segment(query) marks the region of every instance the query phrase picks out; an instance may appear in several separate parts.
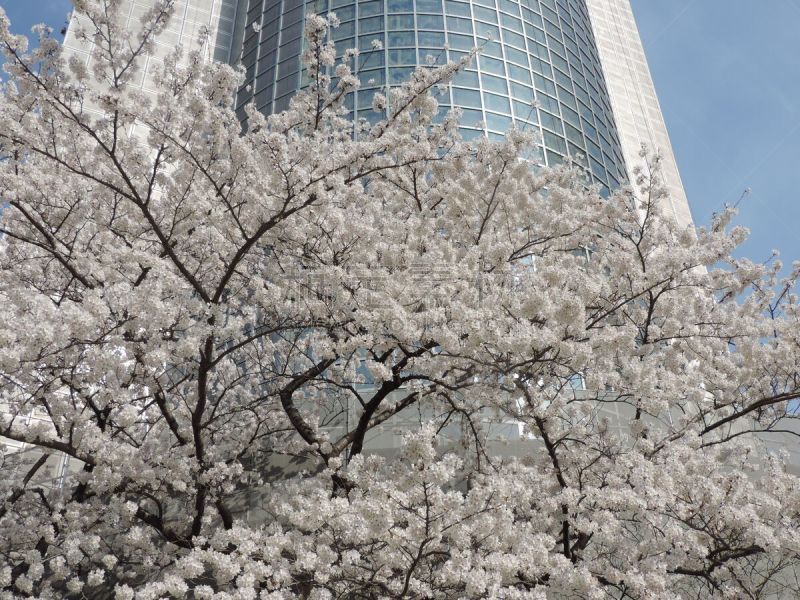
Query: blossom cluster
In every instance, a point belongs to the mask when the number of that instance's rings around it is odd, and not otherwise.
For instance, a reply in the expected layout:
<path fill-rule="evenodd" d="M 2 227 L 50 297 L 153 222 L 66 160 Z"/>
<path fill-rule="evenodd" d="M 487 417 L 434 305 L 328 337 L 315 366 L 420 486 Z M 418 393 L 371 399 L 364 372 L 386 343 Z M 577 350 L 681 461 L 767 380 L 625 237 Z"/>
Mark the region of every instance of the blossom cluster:
<path fill-rule="evenodd" d="M 574 167 L 534 168 L 526 159 L 536 140 L 512 128 L 501 142 L 462 140 L 456 111 L 439 120 L 435 95 L 466 63 L 424 67 L 374 101 L 385 118 L 374 124 L 353 122 L 343 100 L 359 83 L 349 64 L 336 62 L 325 16 L 308 18 L 303 58 L 309 84 L 281 114 L 265 116 L 248 106 L 244 128 L 231 100 L 242 75 L 226 65 L 205 63 L 199 51 L 171 55 L 158 76 L 155 100 L 129 85 L 176 2 L 159 2 L 136 34 L 119 27 L 120 0 L 80 0 L 95 50 L 90 69 L 66 58 L 46 32 L 34 50 L 12 33 L 0 8 L 0 43 L 9 77 L 0 89 L 0 435 L 27 448 L 0 461 L 0 598 L 116 597 L 122 600 L 169 598 L 650 598 L 798 596 L 800 483 L 784 458 L 764 445 L 794 430 L 800 391 L 800 314 L 795 286 L 799 265 L 782 281 L 778 261 L 763 265 L 732 257 L 744 234 L 726 209 L 707 228 L 682 228 L 662 214 L 658 169 L 604 199 Z M 68 459 L 74 470 L 59 489 L 47 484 L 50 465 Z"/>

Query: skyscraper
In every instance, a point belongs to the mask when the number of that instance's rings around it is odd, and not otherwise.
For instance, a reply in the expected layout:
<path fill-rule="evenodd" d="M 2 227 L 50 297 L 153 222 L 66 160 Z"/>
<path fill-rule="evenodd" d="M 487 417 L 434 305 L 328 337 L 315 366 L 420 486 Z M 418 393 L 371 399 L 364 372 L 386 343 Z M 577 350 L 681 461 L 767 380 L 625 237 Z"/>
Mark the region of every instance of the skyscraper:
<path fill-rule="evenodd" d="M 481 121 L 490 137 L 501 136 L 511 125 L 539 132 L 543 148 L 539 163 L 553 165 L 569 156 L 584 166 L 591 181 L 612 189 L 626 180 L 627 173 L 586 0 L 389 0 L 314 0 L 305 4 L 300 0 L 250 0 L 244 28 L 242 60 L 247 76 L 237 102 L 239 109 L 252 100 L 264 113 L 285 109 L 291 96 L 302 86 L 300 60 L 303 14 L 335 12 L 342 24 L 331 32 L 339 52 L 353 46 L 363 51 L 356 66 L 363 85 L 347 102 L 357 118 L 376 119 L 371 110 L 372 95 L 381 88 L 402 82 L 417 65 L 458 59 L 474 47 L 483 48 L 471 66 L 456 77 L 449 89 L 438 97 L 443 112 L 455 105 L 463 110 L 462 129 L 465 136 L 482 135 Z M 385 49 L 372 50 L 371 41 L 379 39 Z"/>
<path fill-rule="evenodd" d="M 174 13 L 165 29 L 156 38 L 153 51 L 149 53 L 131 84 L 147 91 L 152 89 L 153 79 L 162 58 L 180 44 L 188 51 L 197 48 L 204 33 L 209 33 L 204 48 L 207 58 L 225 62 L 235 62 L 239 55 L 239 48 L 233 43 L 240 6 L 247 4 L 247 0 L 180 0 L 175 3 Z M 75 12 L 67 30 L 64 42 L 65 51 L 87 62 L 91 62 L 92 42 L 80 38 L 78 34 L 86 19 L 85 15 Z M 154 7 L 156 0 L 121 0 L 120 5 L 121 25 L 131 32 L 136 32 L 143 15 Z M 94 27 L 88 23 L 86 29 L 91 32 Z"/>
<path fill-rule="evenodd" d="M 204 33 L 208 33 L 204 48 L 206 55 L 209 59 L 231 62 L 239 56 L 238 48 L 233 51 L 239 5 L 246 4 L 248 0 L 179 0 L 176 4 L 174 13 L 166 28 L 157 36 L 153 51 L 148 54 L 143 64 L 129 84 L 145 91 L 153 90 L 153 77 L 158 71 L 162 59 L 180 43 L 187 50 L 195 49 L 199 45 Z M 93 42 L 80 36 L 80 29 L 85 26 L 88 33 L 94 32 L 94 26 L 87 22 L 87 16 L 75 11 L 65 36 L 64 52 L 89 64 L 92 59 Z M 65 454 L 52 453 L 37 474 L 36 484 L 60 487 L 68 475 L 82 466 Z M 41 449 L 0 437 L 0 451 L 4 445 L 7 452 L 16 454 L 11 472 L 16 468 L 20 478 L 41 455 Z M 135 33 L 143 15 L 154 7 L 156 0 L 121 0 L 120 5 L 120 24 L 128 30 Z M 30 426 L 49 421 L 50 417 L 44 411 L 34 410 L 17 418 Z"/>
<path fill-rule="evenodd" d="M 372 94 L 384 87 L 402 82 L 417 65 L 456 60 L 476 46 L 483 48 L 479 56 L 438 98 L 443 112 L 454 106 L 463 110 L 462 131 L 465 137 L 481 135 L 500 136 L 512 125 L 538 131 L 543 147 L 538 159 L 541 164 L 556 164 L 570 156 L 586 169 L 588 179 L 610 190 L 631 178 L 642 142 L 662 156 L 665 181 L 670 195 L 668 210 L 680 224 L 691 224 L 691 216 L 631 9 L 628 0 L 310 0 L 178 0 L 174 16 L 132 84 L 148 91 L 160 59 L 179 43 L 190 49 L 207 27 L 206 55 L 210 59 L 245 65 L 246 79 L 238 94 L 237 109 L 252 101 L 263 112 L 280 111 L 302 86 L 300 60 L 304 15 L 335 12 L 342 24 L 331 33 L 339 51 L 356 46 L 363 51 L 357 66 L 363 86 L 347 100 L 357 118 L 376 119 L 371 109 Z M 83 16 L 75 14 L 64 41 L 67 52 L 91 61 L 91 43 L 76 36 Z M 138 20 L 156 0 L 121 0 L 123 24 L 134 31 Z M 53 457 L 49 475 L 60 481 L 71 467 L 64 457 Z M 377 38 L 385 48 L 375 51 L 370 43 Z M 47 419 L 45 414 L 30 414 L 28 420 Z"/>
<path fill-rule="evenodd" d="M 630 181 L 634 181 L 633 169 L 642 163 L 639 153 L 643 144 L 652 152 L 657 152 L 661 158 L 662 176 L 669 195 L 665 209 L 680 225 L 692 224 L 691 214 L 656 93 L 629 0 L 586 0 L 617 128 Z"/>
<path fill-rule="evenodd" d="M 173 17 L 134 83 L 148 90 L 162 56 L 179 42 L 189 49 L 207 28 L 206 54 L 211 59 L 244 65 L 246 76 L 237 98 L 237 107 L 243 119 L 245 104 L 252 102 L 264 113 L 281 111 L 303 84 L 300 61 L 304 15 L 335 13 L 342 24 L 331 32 L 339 53 L 356 46 L 363 53 L 355 60 L 362 87 L 345 100 L 355 117 L 374 120 L 380 117 L 370 109 L 373 93 L 403 81 L 417 65 L 456 60 L 477 46 L 482 53 L 439 97 L 442 113 L 454 106 L 463 110 L 462 131 L 465 138 L 484 134 L 498 138 L 511 126 L 535 130 L 542 140 L 538 163 L 554 165 L 569 157 L 585 168 L 589 180 L 608 190 L 632 179 L 642 145 L 661 155 L 663 177 L 669 193 L 667 211 L 681 224 L 691 224 L 691 215 L 631 8 L 630 0 L 307 0 L 179 0 Z M 122 0 L 122 13 L 127 28 L 134 29 L 139 17 L 154 4 L 154 0 Z M 74 36 L 81 17 L 76 14 L 64 42 L 69 51 L 90 60 L 90 45 Z M 372 40 L 382 41 L 384 49 L 372 49 Z"/>
<path fill-rule="evenodd" d="M 691 216 L 632 12 L 630 0 L 309 0 L 249 0 L 241 31 L 242 63 L 247 72 L 236 102 L 242 119 L 248 102 L 264 113 L 282 111 L 303 84 L 300 61 L 304 15 L 335 13 L 341 24 L 330 32 L 340 56 L 347 47 L 360 49 L 353 65 L 362 85 L 345 102 L 355 119 L 377 120 L 382 116 L 371 109 L 375 92 L 402 83 L 416 66 L 456 61 L 477 46 L 481 52 L 438 98 L 442 114 L 453 106 L 462 109 L 461 132 L 464 137 L 500 137 L 512 126 L 538 132 L 542 147 L 535 160 L 544 165 L 559 164 L 569 157 L 584 168 L 588 178 L 605 192 L 635 180 L 634 169 L 643 162 L 639 155 L 642 145 L 662 156 L 662 174 L 670 194 L 665 203 L 666 213 L 681 225 L 691 225 Z M 624 406 L 612 403 L 603 409 L 614 424 L 626 424 L 631 417 Z M 392 447 L 391 434 L 382 437 L 377 429 L 373 447 Z M 372 40 L 380 40 L 383 48 L 373 49 Z"/>

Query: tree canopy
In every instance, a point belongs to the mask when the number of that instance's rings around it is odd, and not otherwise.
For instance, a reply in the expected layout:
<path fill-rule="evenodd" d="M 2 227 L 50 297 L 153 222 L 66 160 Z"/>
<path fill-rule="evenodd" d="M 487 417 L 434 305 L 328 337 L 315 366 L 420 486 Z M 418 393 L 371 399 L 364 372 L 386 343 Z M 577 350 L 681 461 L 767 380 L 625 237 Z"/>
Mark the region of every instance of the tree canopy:
<path fill-rule="evenodd" d="M 510 130 L 502 142 L 461 139 L 457 111 L 441 116 L 434 94 L 465 64 L 418 68 L 407 82 L 374 97 L 377 123 L 353 122 L 342 101 L 358 84 L 350 51 L 339 62 L 327 35 L 329 19 L 311 15 L 306 23 L 305 86 L 284 113 L 264 116 L 249 106 L 246 127 L 236 117 L 233 97 L 242 75 L 230 66 L 204 61 L 201 50 L 177 51 L 165 61 L 154 95 L 129 84 L 172 9 L 168 1 L 147 14 L 136 35 L 119 28 L 113 0 L 80 1 L 95 48 L 90 67 L 68 56 L 45 31 L 30 52 L 0 10 L 0 42 L 9 75 L 0 92 L 0 435 L 51 455 L 67 455 L 81 468 L 57 490 L 38 482 L 43 458 L 19 473 L 21 454 L 6 453 L 0 466 L 0 596 L 155 598 L 591 598 L 756 597 L 797 594 L 799 484 L 784 456 L 765 447 L 770 435 L 792 430 L 800 391 L 796 271 L 779 281 L 780 263 L 763 265 L 731 257 L 744 235 L 727 209 L 705 228 L 681 228 L 661 213 L 657 164 L 605 200 L 576 166 L 540 167 L 528 160 L 537 141 L 529 132 Z"/>

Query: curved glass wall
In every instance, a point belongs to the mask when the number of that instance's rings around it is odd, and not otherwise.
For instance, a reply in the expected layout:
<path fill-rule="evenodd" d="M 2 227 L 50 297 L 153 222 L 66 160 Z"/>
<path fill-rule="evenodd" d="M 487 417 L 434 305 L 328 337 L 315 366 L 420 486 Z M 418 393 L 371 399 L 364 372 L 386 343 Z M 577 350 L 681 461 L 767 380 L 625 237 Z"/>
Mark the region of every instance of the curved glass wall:
<path fill-rule="evenodd" d="M 242 59 L 247 78 L 238 96 L 239 109 L 252 100 L 263 113 L 282 110 L 301 85 L 300 55 L 304 12 L 335 12 L 342 24 L 331 32 L 339 53 L 354 46 L 362 51 L 357 64 L 362 87 L 346 101 L 357 117 L 375 121 L 379 116 L 371 110 L 372 96 L 379 89 L 402 82 L 416 66 L 458 59 L 477 45 L 484 48 L 471 67 L 460 73 L 438 99 L 444 112 L 454 105 L 463 109 L 462 132 L 466 138 L 484 134 L 499 138 L 511 125 L 539 132 L 544 150 L 537 159 L 543 164 L 555 165 L 570 156 L 585 168 L 592 180 L 605 188 L 615 188 L 626 179 L 626 171 L 585 0 L 311 0 L 250 0 L 245 24 Z M 376 39 L 383 42 L 383 50 L 373 50 L 371 43 Z"/>

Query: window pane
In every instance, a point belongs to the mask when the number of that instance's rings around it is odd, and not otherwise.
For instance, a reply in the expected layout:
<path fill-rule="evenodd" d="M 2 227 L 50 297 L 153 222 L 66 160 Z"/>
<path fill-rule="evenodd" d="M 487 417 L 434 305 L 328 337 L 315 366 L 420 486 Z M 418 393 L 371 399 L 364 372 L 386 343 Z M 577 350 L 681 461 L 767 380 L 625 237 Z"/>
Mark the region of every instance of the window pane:
<path fill-rule="evenodd" d="M 543 135 L 545 146 L 558 152 L 562 154 L 566 154 L 566 143 L 563 138 L 552 133 L 548 131 L 544 130 Z"/>
<path fill-rule="evenodd" d="M 419 46 L 430 46 L 442 49 L 445 44 L 445 34 L 442 32 L 418 32 Z"/>
<path fill-rule="evenodd" d="M 452 0 L 447 0 L 445 4 L 445 10 L 448 15 L 454 15 L 468 17 L 470 16 L 470 9 L 468 4 L 460 2 L 455 2 Z"/>
<path fill-rule="evenodd" d="M 442 7 L 441 0 L 417 0 L 417 12 L 424 13 L 424 12 L 437 13 L 442 13 Z"/>
<path fill-rule="evenodd" d="M 383 1 L 372 1 L 359 4 L 359 16 L 363 17 L 381 14 L 383 13 Z M 336 13 L 339 15 L 340 11 Z"/>
<path fill-rule="evenodd" d="M 479 88 L 479 80 L 477 71 L 465 70 L 457 73 L 453 81 L 455 85 L 467 87 Z"/>
<path fill-rule="evenodd" d="M 405 30 L 414 28 L 414 19 L 413 15 L 393 15 L 387 17 L 388 30 Z"/>
<path fill-rule="evenodd" d="M 542 108 L 543 108 L 558 115 L 559 112 L 559 104 L 557 100 L 545 94 L 537 93 L 537 99 Z"/>
<path fill-rule="evenodd" d="M 335 13 L 341 22 L 349 21 L 355 18 L 355 5 L 337 9 Z M 363 11 L 360 15 L 364 16 Z"/>
<path fill-rule="evenodd" d="M 523 50 L 526 48 L 525 41 L 524 37 L 522 35 L 503 29 L 503 39 L 506 43 L 517 47 Z"/>
<path fill-rule="evenodd" d="M 555 85 L 552 81 L 534 73 L 533 77 L 534 79 L 534 84 L 537 90 L 544 92 L 553 96 L 556 96 Z"/>
<path fill-rule="evenodd" d="M 412 48 L 410 49 L 393 49 L 388 51 L 390 65 L 416 65 L 416 50 Z"/>
<path fill-rule="evenodd" d="M 389 80 L 390 84 L 399 84 L 405 82 L 410 76 L 414 71 L 414 67 L 398 67 L 394 68 L 389 68 Z"/>
<path fill-rule="evenodd" d="M 435 64 L 442 65 L 447 62 L 445 50 L 439 48 L 419 48 L 418 52 L 419 58 L 418 64 L 423 65 L 431 65 Z"/>
<path fill-rule="evenodd" d="M 505 132 L 512 126 L 512 121 L 510 117 L 499 115 L 492 113 L 487 113 L 486 118 L 486 124 L 488 129 L 490 129 L 501 132 Z"/>
<path fill-rule="evenodd" d="M 359 37 L 359 46 L 358 46 L 361 51 L 371 51 L 372 47 L 372 42 L 375 40 L 382 42 L 384 41 L 384 33 L 375 33 Z"/>
<path fill-rule="evenodd" d="M 458 88 L 453 88 L 453 101 L 456 106 L 467 107 L 481 108 L 480 92 L 473 90 L 469 90 Z"/>
<path fill-rule="evenodd" d="M 561 132 L 561 122 L 559 118 L 543 110 L 540 113 L 540 121 L 542 126 L 556 132 Z"/>
<path fill-rule="evenodd" d="M 517 3 L 510 0 L 498 0 L 498 8 L 503 11 L 516 15 L 519 13 L 519 6 Z"/>
<path fill-rule="evenodd" d="M 507 66 L 510 77 L 514 79 L 519 80 L 525 83 L 529 84 L 531 83 L 530 74 L 529 70 L 525 68 L 514 65 L 509 63 Z"/>
<path fill-rule="evenodd" d="M 355 38 L 345 38 L 347 39 L 337 40 L 335 45 L 336 47 L 336 52 L 338 58 L 343 54 L 344 50 L 354 47 L 355 42 Z"/>
<path fill-rule="evenodd" d="M 474 39 L 472 36 L 463 35 L 452 33 L 448 33 L 448 40 L 451 48 L 455 49 L 459 49 L 469 51 L 475 46 Z"/>
<path fill-rule="evenodd" d="M 484 56 L 479 57 L 480 65 L 481 70 L 497 75 L 505 76 L 505 70 L 504 63 L 500 60 Z"/>
<path fill-rule="evenodd" d="M 494 25 L 478 22 L 476 22 L 476 34 L 480 37 L 487 39 L 498 40 L 500 39 L 500 31 L 498 27 Z"/>
<path fill-rule="evenodd" d="M 503 55 L 502 50 L 502 46 L 499 41 L 492 41 L 490 42 L 484 42 L 483 47 L 483 51 L 482 55 L 494 57 L 502 59 Z"/>
<path fill-rule="evenodd" d="M 506 95 L 508 94 L 506 79 L 485 74 L 481 74 L 481 80 L 483 84 L 483 88 L 490 91 Z"/>
<path fill-rule="evenodd" d="M 494 10 L 475 5 L 473 8 L 473 11 L 475 18 L 492 23 L 497 24 L 498 22 L 497 14 Z"/>
<path fill-rule="evenodd" d="M 390 32 L 388 35 L 388 43 L 390 47 L 415 46 L 415 37 L 413 31 L 406 32 Z"/>
<path fill-rule="evenodd" d="M 388 0 L 388 12 L 393 13 L 404 12 L 413 13 L 413 0 Z"/>
<path fill-rule="evenodd" d="M 359 33 L 364 34 L 368 33 L 379 32 L 383 30 L 384 25 L 383 16 L 377 16 L 359 20 Z"/>
<path fill-rule="evenodd" d="M 483 135 L 482 131 L 474 129 L 467 129 L 459 128 L 459 133 L 464 141 L 468 141 L 476 139 L 482 137 Z"/>
<path fill-rule="evenodd" d="M 538 117 L 536 109 L 529 103 L 525 103 L 514 100 L 513 99 L 512 104 L 516 118 L 533 123 L 538 123 Z"/>
<path fill-rule="evenodd" d="M 501 24 L 506 27 L 520 33 L 524 32 L 523 31 L 523 24 L 521 20 L 515 17 L 501 13 Z"/>
<path fill-rule="evenodd" d="M 472 33 L 473 29 L 472 25 L 472 21 L 466 19 L 448 16 L 447 19 L 447 26 L 449 31 L 464 33 Z"/>
<path fill-rule="evenodd" d="M 459 121 L 460 125 L 473 126 L 477 126 L 477 124 L 483 121 L 483 117 L 480 110 L 470 109 L 461 109 L 462 115 Z"/>
<path fill-rule="evenodd" d="M 438 15 L 418 15 L 417 17 L 418 29 L 427 29 L 439 31 L 444 31 L 444 20 L 442 16 Z"/>
<path fill-rule="evenodd" d="M 532 103 L 534 99 L 533 91 L 530 87 L 513 82 L 510 83 L 512 96 L 516 99 L 528 104 Z"/>
<path fill-rule="evenodd" d="M 374 50 L 370 49 L 362 53 L 359 58 L 360 69 L 382 67 L 385 63 L 385 52 L 381 50 Z"/>
<path fill-rule="evenodd" d="M 484 93 L 483 95 L 486 109 L 509 114 L 511 113 L 509 98 L 489 93 Z"/>
<path fill-rule="evenodd" d="M 372 70 L 359 72 L 358 76 L 362 87 L 377 87 L 382 86 L 386 83 L 385 78 L 384 69 L 376 69 Z"/>
<path fill-rule="evenodd" d="M 333 30 L 333 40 L 340 40 L 354 35 L 355 31 L 355 22 L 350 22 L 342 24 L 337 28 Z"/>

